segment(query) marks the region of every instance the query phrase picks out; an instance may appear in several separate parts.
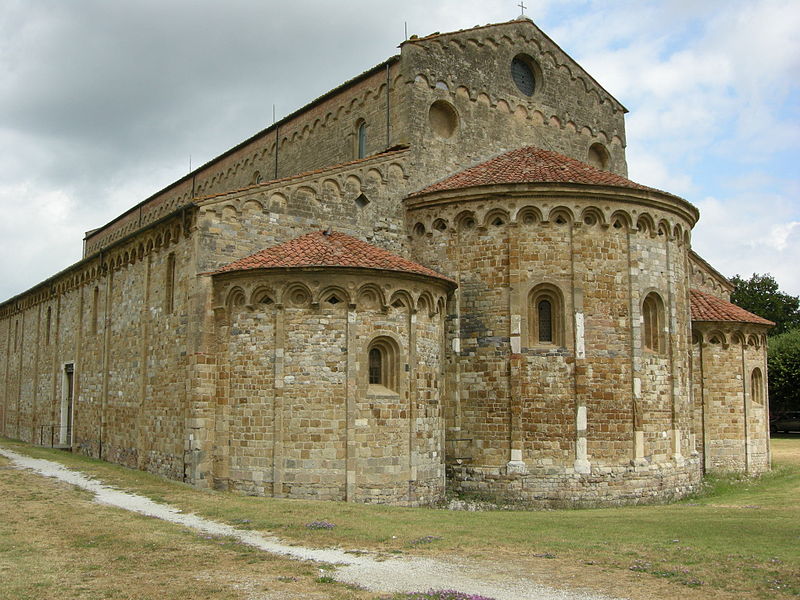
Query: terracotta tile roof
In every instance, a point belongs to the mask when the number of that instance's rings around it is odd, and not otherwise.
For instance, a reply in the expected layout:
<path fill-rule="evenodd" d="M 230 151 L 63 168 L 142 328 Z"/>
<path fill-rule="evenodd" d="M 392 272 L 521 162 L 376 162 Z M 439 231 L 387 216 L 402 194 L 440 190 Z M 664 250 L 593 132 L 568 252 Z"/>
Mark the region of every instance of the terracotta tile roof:
<path fill-rule="evenodd" d="M 432 192 L 496 184 L 527 183 L 572 183 L 623 187 L 644 190 L 659 191 L 636 183 L 616 174 L 598 169 L 587 164 L 561 154 L 529 146 L 507 152 L 485 162 L 460 172 L 411 195 L 415 196 Z"/>
<path fill-rule="evenodd" d="M 775 323 L 749 312 L 734 304 L 713 295 L 693 289 L 690 292 L 692 321 L 709 321 L 718 322 L 722 321 L 750 323 L 763 325 L 774 326 Z"/>
<path fill-rule="evenodd" d="M 373 269 L 408 273 L 437 278 L 453 283 L 453 280 L 405 258 L 340 232 L 315 231 L 259 252 L 231 263 L 214 272 L 214 274 L 256 269 L 335 267 Z"/>

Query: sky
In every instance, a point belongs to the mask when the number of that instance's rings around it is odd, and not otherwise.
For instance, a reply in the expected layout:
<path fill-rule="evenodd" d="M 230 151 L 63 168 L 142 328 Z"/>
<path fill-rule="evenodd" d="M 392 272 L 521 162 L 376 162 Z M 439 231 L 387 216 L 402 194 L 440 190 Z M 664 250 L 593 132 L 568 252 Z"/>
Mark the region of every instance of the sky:
<path fill-rule="evenodd" d="M 405 33 L 423 35 L 510 20 L 520 15 L 519 0 L 350 0 L 346 2 L 243 0 L 0 0 L 0 257 L 0 301 L 16 295 L 81 259 L 83 233 L 102 225 L 181 176 L 271 124 L 274 104 L 278 120 L 339 84 L 397 53 Z M 527 0 L 525 13 L 629 110 L 626 120 L 629 179 L 682 196 L 700 209 L 701 217 L 692 234 L 693 248 L 726 276 L 772 273 L 785 293 L 800 294 L 800 0 Z"/>

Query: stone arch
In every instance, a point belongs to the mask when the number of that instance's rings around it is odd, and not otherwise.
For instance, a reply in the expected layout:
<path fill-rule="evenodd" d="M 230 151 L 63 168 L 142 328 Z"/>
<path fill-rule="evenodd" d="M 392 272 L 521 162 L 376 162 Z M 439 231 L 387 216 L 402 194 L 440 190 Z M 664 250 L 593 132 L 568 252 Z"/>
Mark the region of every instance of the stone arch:
<path fill-rule="evenodd" d="M 284 289 L 281 295 L 282 304 L 288 307 L 300 308 L 304 308 L 308 307 L 312 300 L 313 296 L 310 289 L 303 283 L 299 282 L 294 282 L 287 285 Z"/>
<path fill-rule="evenodd" d="M 381 310 L 386 304 L 383 290 L 377 285 L 373 283 L 365 283 L 360 287 L 355 295 L 357 305 L 362 309 Z"/>
<path fill-rule="evenodd" d="M 581 220 L 584 225 L 591 226 L 599 225 L 604 226 L 606 225 L 605 216 L 599 208 L 594 206 L 589 206 L 584 209 L 581 214 Z"/>
<path fill-rule="evenodd" d="M 637 219 L 636 224 L 636 229 L 644 234 L 649 234 L 651 237 L 656 235 L 656 229 L 655 222 L 651 215 L 647 213 L 641 213 Z"/>
<path fill-rule="evenodd" d="M 446 220 L 442 218 L 435 218 L 432 224 L 432 231 L 436 231 L 440 233 L 446 232 L 448 228 L 448 224 Z"/>
<path fill-rule="evenodd" d="M 237 308 L 243 307 L 246 303 L 246 296 L 243 288 L 239 286 L 234 286 L 228 293 L 226 297 L 225 304 L 228 310 L 229 314 Z"/>
<path fill-rule="evenodd" d="M 632 219 L 629 213 L 623 210 L 618 210 L 611 214 L 610 220 L 611 226 L 615 229 L 628 231 L 632 229 Z"/>
<path fill-rule="evenodd" d="M 317 296 L 316 300 L 321 307 L 329 308 L 346 308 L 351 302 L 350 294 L 345 288 L 335 285 L 330 285 L 321 290 Z"/>
<path fill-rule="evenodd" d="M 409 311 L 413 310 L 416 304 L 410 292 L 404 289 L 400 289 L 393 292 L 388 302 L 389 306 L 395 309 Z"/>
<path fill-rule="evenodd" d="M 270 196 L 268 203 L 269 209 L 272 211 L 281 211 L 285 209 L 287 205 L 287 197 L 280 193 L 276 192 Z"/>
<path fill-rule="evenodd" d="M 571 225 L 574 221 L 574 214 L 567 206 L 558 206 L 550 210 L 548 217 L 549 222 L 559 225 Z"/>
<path fill-rule="evenodd" d="M 752 346 L 756 348 L 760 348 L 760 343 L 758 337 L 758 336 L 751 334 L 747 336 L 747 345 Z"/>
<path fill-rule="evenodd" d="M 263 212 L 264 207 L 260 201 L 253 198 L 249 198 L 243 202 L 242 212 L 247 213 L 245 212 L 258 213 Z"/>
<path fill-rule="evenodd" d="M 252 293 L 250 297 L 250 304 L 255 306 L 260 305 L 271 305 L 275 303 L 275 294 L 273 290 L 266 286 L 258 286 Z"/>
<path fill-rule="evenodd" d="M 427 291 L 423 291 L 417 300 L 416 307 L 418 313 L 428 317 L 432 316 L 435 312 L 436 303 L 431 293 Z"/>
<path fill-rule="evenodd" d="M 656 231 L 658 236 L 663 238 L 669 239 L 671 230 L 671 227 L 669 223 L 666 219 L 661 219 L 658 224 Z"/>
<path fill-rule="evenodd" d="M 728 340 L 726 334 L 722 330 L 717 329 L 709 331 L 706 335 L 705 338 L 707 344 L 720 344 L 727 348 L 728 344 Z"/>
<path fill-rule="evenodd" d="M 483 221 L 483 226 L 486 227 L 492 226 L 499 227 L 508 224 L 510 220 L 508 211 L 500 208 L 494 208 L 486 212 Z"/>
<path fill-rule="evenodd" d="M 541 210 L 535 206 L 528 205 L 523 207 L 518 210 L 515 216 L 515 222 L 519 224 L 528 225 L 533 225 L 541 222 L 543 218 Z"/>
<path fill-rule="evenodd" d="M 474 229 L 478 223 L 474 211 L 470 210 L 464 210 L 457 214 L 454 222 L 458 231 L 466 231 Z"/>
<path fill-rule="evenodd" d="M 765 393 L 764 392 L 764 381 L 762 372 L 760 367 L 755 367 L 751 372 L 750 391 L 751 401 L 758 404 L 764 404 Z"/>

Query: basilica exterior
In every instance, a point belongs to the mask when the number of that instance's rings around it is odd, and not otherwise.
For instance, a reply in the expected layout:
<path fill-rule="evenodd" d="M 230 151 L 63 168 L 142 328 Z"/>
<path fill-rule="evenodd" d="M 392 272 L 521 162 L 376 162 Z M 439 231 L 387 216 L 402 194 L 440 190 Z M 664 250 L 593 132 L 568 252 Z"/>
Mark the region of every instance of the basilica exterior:
<path fill-rule="evenodd" d="M 706 471 L 762 472 L 770 468 L 765 334 L 771 323 L 729 303 L 731 284 L 691 249 L 691 235 L 699 211 L 683 198 L 627 180 L 624 107 L 527 18 L 403 41 L 400 54 L 355 77 L 85 235 L 82 260 L 0 306 L 0 435 L 55 446 L 202 486 L 267 496 L 418 505 L 438 502 L 448 490 L 489 494 L 539 505 L 632 503 L 678 497 L 694 491 Z"/>

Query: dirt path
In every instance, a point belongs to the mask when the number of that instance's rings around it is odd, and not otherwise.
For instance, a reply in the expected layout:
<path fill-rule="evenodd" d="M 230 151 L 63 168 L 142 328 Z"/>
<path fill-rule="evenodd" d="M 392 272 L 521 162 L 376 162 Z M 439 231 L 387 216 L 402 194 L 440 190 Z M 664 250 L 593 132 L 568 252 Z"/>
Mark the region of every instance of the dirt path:
<path fill-rule="evenodd" d="M 95 501 L 180 525 L 213 535 L 233 537 L 244 543 L 268 552 L 302 560 L 308 560 L 338 565 L 332 576 L 340 582 L 355 584 L 374 592 L 410 592 L 431 589 L 455 589 L 466 593 L 479 594 L 499 600 L 620 600 L 595 593 L 554 589 L 522 576 L 507 567 L 492 568 L 451 560 L 399 557 L 377 560 L 369 555 L 355 554 L 336 548 L 316 549 L 288 544 L 275 537 L 237 528 L 191 514 L 183 513 L 180 509 L 153 501 L 145 497 L 116 490 L 55 462 L 31 458 L 0 447 L 0 454 L 6 457 L 18 468 L 25 469 L 72 484 L 95 494 Z"/>

